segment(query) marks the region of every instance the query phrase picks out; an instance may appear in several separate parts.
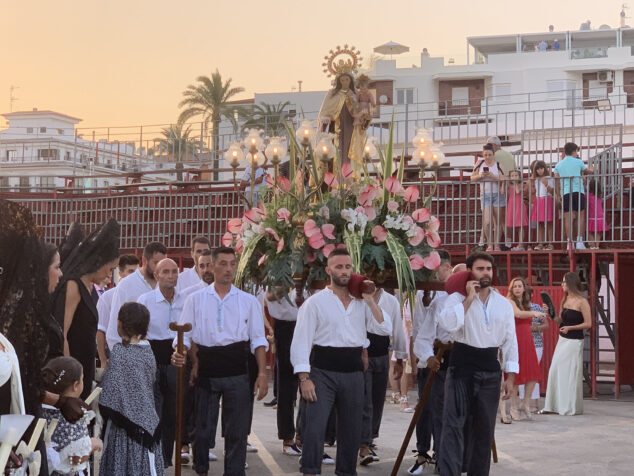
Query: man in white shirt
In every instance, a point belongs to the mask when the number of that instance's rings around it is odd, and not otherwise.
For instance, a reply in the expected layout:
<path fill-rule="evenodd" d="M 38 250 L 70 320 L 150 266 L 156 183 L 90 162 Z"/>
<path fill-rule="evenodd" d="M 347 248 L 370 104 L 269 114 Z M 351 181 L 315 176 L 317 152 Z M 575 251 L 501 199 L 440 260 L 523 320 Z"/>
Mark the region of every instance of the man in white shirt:
<path fill-rule="evenodd" d="M 193 285 L 178 291 L 186 297 L 195 292 L 203 289 L 213 283 L 214 279 L 212 268 L 212 250 L 203 250 L 196 259 L 196 270 L 199 278 L 198 282 Z M 177 284 L 177 290 L 179 289 Z"/>
<path fill-rule="evenodd" d="M 515 376 L 519 370 L 517 344 L 513 309 L 508 300 L 491 287 L 493 276 L 493 258 L 484 252 L 471 253 L 465 262 L 474 279 L 466 283 L 466 297 L 460 293 L 453 293 L 447 299 L 439 316 L 439 323 L 450 335 L 454 343 L 446 376 L 444 408 L 438 468 L 442 476 L 453 476 L 465 471 L 470 475 L 488 476 L 502 373 L 498 359 L 499 348 L 501 347 L 504 360 L 503 368 L 508 378 L 503 382 L 504 399 L 508 399 L 512 394 Z"/>
<path fill-rule="evenodd" d="M 415 312 L 415 319 L 419 320 L 417 333 L 414 339 L 413 350 L 418 362 L 417 378 L 419 399 L 421 398 L 426 382 L 432 370 L 437 371 L 428 400 L 423 409 L 416 426 L 417 448 L 418 453 L 416 462 L 407 470 L 409 474 L 418 475 L 423 473 L 424 464 L 436 465 L 441 435 L 445 377 L 450 357 L 450 351 L 445 351 L 442 363 L 436 359 L 435 340 L 445 343 L 451 342 L 451 336 L 443 328 L 438 325 L 438 315 L 442 310 L 448 296 L 447 291 L 435 291 L 430 304 L 426 309 L 422 302 L 417 300 Z M 441 264 L 436 271 L 437 280 L 444 283 L 453 272 L 451 267 L 450 256 L 446 251 L 440 249 Z M 434 456 L 429 455 L 430 448 L 433 434 Z M 455 270 L 466 270 L 466 265 L 456 265 Z"/>
<path fill-rule="evenodd" d="M 193 267 L 184 269 L 182 273 L 179 274 L 177 288 L 176 288 L 179 293 L 192 286 L 199 283 L 201 279 L 197 267 L 198 258 L 204 250 L 211 251 L 211 243 L 206 237 L 200 236 L 196 236 L 192 241 L 190 253 L 192 259 L 194 263 Z"/>
<path fill-rule="evenodd" d="M 355 299 L 349 294 L 348 285 L 352 272 L 352 262 L 347 250 L 337 248 L 328 257 L 326 272 L 330 277 L 331 283 L 326 289 L 308 298 L 300 308 L 291 346 L 291 361 L 299 378 L 301 396 L 307 401 L 302 415 L 301 430 L 303 440 L 301 470 L 304 475 L 321 474 L 325 430 L 331 409 L 335 405 L 338 424 L 336 474 L 356 474 L 357 452 L 360 446 L 364 393 L 362 350 L 369 345 L 367 332 L 388 336 L 393 329 L 390 316 L 382 311 L 373 298 L 373 292 L 363 294 L 363 299 Z"/>
<path fill-rule="evenodd" d="M 391 335 L 386 335 L 368 332 L 369 345 L 367 349 L 368 361 L 368 368 L 364 374 L 364 381 L 365 387 L 361 445 L 359 456 L 361 465 L 367 465 L 380 459 L 372 447 L 373 439 L 378 437 L 381 423 L 389 377 L 390 358 L 389 354 Z M 392 322 L 392 348 L 396 361 L 394 369 L 394 380 L 400 380 L 403 369 L 403 360 L 408 359 L 408 339 L 405 335 L 401 313 L 400 302 L 396 297 L 381 289 L 377 289 L 373 297 L 383 312 L 388 314 Z"/>
<path fill-rule="evenodd" d="M 110 316 L 106 330 L 106 341 L 111 350 L 116 343 L 120 343 L 121 339 L 117 331 L 118 313 L 122 305 L 127 302 L 136 302 L 141 295 L 154 289 L 156 283 L 154 272 L 158 263 L 167 256 L 167 248 L 161 242 L 152 242 L 144 247 L 141 265 L 136 271 L 120 281 L 116 287 L 112 300 Z"/>
<path fill-rule="evenodd" d="M 97 303 L 98 319 L 97 344 L 100 363 L 101 367 L 105 369 L 107 363 L 109 352 L 106 345 L 106 333 L 108 326 L 110 316 L 112 300 L 114 294 L 115 286 L 102 294 Z M 119 279 L 120 280 L 133 273 L 139 267 L 139 260 L 135 255 L 130 254 L 120 256 L 118 265 Z"/>
<path fill-rule="evenodd" d="M 255 176 L 252 200 L 252 206 L 255 207 L 260 200 L 260 190 L 266 177 L 266 168 L 263 166 L 258 166 L 255 170 Z M 245 197 L 249 200 L 251 200 L 251 190 L 252 170 L 252 166 L 247 166 L 245 169 L 241 178 L 240 187 L 244 191 Z"/>
<path fill-rule="evenodd" d="M 186 300 L 179 324 L 192 324 L 192 330 L 184 334 L 184 345 L 189 350 L 195 344 L 199 350 L 193 356 L 192 377 L 196 384 L 196 424 L 194 448 L 194 470 L 199 475 L 206 475 L 209 468 L 208 451 L 214 442 L 218 419 L 220 397 L 222 401 L 225 447 L 224 475 L 245 475 L 247 437 L 249 429 L 251 395 L 248 372 L 249 353 L 254 354 L 257 361 L 258 373 L 254 387 L 260 400 L 266 395 L 268 388 L 266 369 L 266 352 L 268 345 L 265 335 L 261 307 L 255 297 L 232 286 L 237 267 L 235 252 L 232 248 L 220 247 L 212 252 L 214 280 L 213 284 L 190 295 Z M 173 365 L 182 366 L 185 360 L 183 355 L 173 352 Z"/>
<path fill-rule="evenodd" d="M 160 419 L 163 456 L 165 468 L 171 466 L 175 435 L 177 369 L 170 364 L 172 349 L 172 344 L 176 334 L 168 328 L 171 322 L 178 322 L 183 308 L 185 298 L 175 290 L 178 277 L 178 267 L 173 260 L 166 258 L 158 263 L 155 270 L 156 288 L 140 296 L 137 302 L 144 305 L 150 313 L 150 321 L 146 338 L 150 343 L 157 365 L 157 371 L 154 389 L 156 409 Z"/>

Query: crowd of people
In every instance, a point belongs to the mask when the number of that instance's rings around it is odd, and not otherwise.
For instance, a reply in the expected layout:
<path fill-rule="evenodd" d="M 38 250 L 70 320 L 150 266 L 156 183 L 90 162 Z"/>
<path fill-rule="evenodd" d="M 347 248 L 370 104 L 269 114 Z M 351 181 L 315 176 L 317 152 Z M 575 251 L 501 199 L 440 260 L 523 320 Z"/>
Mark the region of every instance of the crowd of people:
<path fill-rule="evenodd" d="M 479 246 L 485 248 L 487 252 L 505 250 L 519 251 L 534 250 L 554 250 L 553 244 L 558 238 L 557 214 L 560 213 L 563 235 L 561 239 L 576 249 L 586 249 L 586 240 L 591 249 L 598 249 L 601 238 L 609 228 L 603 209 L 602 187 L 599 179 L 592 178 L 587 182 L 589 190 L 585 191 L 583 175 L 594 174 L 594 167 L 586 164 L 579 158 L 579 146 L 571 142 L 565 144 L 562 159 L 553 167 L 552 174 L 544 160 L 537 160 L 532 163 L 526 180 L 517 168 L 515 160 L 511 154 L 501 148 L 501 140 L 497 137 L 491 137 L 483 147 L 482 160 L 477 161 L 470 177 L 471 181 L 479 183 L 482 214 L 482 230 Z"/>
<path fill-rule="evenodd" d="M 297 297 L 293 291 L 277 286 L 254 295 L 233 286 L 238 261 L 232 247 L 215 248 L 205 237 L 194 238 L 190 251 L 195 266 L 180 272 L 162 242 L 147 243 L 140 260 L 132 255 L 119 255 L 120 226 L 112 219 L 85 238 L 79 226 L 73 226 L 59 248 L 41 241 L 29 212 L 18 205 L 0 200 L 3 228 L 0 232 L 0 350 L 9 363 L 0 382 L 2 413 L 28 414 L 46 420 L 49 428 L 38 441 L 42 467 L 28 474 L 87 474 L 98 465 L 101 475 L 160 475 L 175 462 L 174 451 L 201 476 L 210 471 L 219 420 L 224 441 L 224 475 L 245 475 L 247 451 L 258 451 L 249 442 L 255 397 L 260 401 L 268 392 L 267 350 L 274 342 L 277 430 L 282 454 L 298 458 L 299 471 L 306 475 L 320 474 L 322 464 L 336 464 L 336 474 L 356 474 L 358 466 L 381 460 L 376 448 L 389 381 L 407 380 L 397 399 L 404 410 L 411 409 L 406 395 L 415 372 L 421 397 L 425 382 L 433 376 L 433 385 L 416 430 L 418 456 L 408 474 L 421 474 L 425 464 L 436 465 L 441 474 L 487 474 L 499 400 L 511 399 L 511 420 L 502 406 L 502 422 L 531 418 L 539 372 L 539 333 L 547 328 L 550 314 L 561 329 L 548 380 L 544 413 L 581 414 L 583 330 L 590 327 L 590 310 L 577 274 L 567 273 L 562 284 L 565 295 L 559 313 L 531 302 L 531 289 L 523 278 L 512 279 L 506 298 L 493 287 L 493 257 L 478 251 L 452 269 L 450 255 L 442 250 L 437 276 L 447 290 L 435 292 L 430 302 L 419 292 L 409 318 L 395 296 L 354 272 L 346 249 L 334 249 L 327 261 L 328 287 Z M 180 448 L 175 448 L 178 368 L 185 370 L 185 389 Z M 177 351 L 178 336 L 170 324 L 181 326 L 185 351 Z M 324 452 L 324 444 L 337 442 L 335 459 Z M 98 406 L 87 406 L 98 388 Z"/>

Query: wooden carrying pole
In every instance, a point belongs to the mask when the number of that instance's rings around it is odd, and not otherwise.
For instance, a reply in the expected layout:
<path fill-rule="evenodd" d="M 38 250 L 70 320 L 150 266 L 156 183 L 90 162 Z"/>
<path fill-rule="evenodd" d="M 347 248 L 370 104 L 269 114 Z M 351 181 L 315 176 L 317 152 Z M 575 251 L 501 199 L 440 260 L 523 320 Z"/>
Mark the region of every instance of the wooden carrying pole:
<path fill-rule="evenodd" d="M 177 382 L 176 415 L 175 442 L 175 476 L 181 476 L 181 457 L 182 435 L 183 413 L 183 397 L 184 385 L 183 380 L 185 367 L 182 366 L 178 368 Z M 182 355 L 184 355 L 183 333 L 190 331 L 192 327 L 189 323 L 182 325 L 172 322 L 170 325 L 170 329 L 177 332 L 177 352 Z"/>
<path fill-rule="evenodd" d="M 391 473 L 391 476 L 397 476 L 399 470 L 408 445 L 414 430 L 419 419 L 427 399 L 432 387 L 436 372 L 432 370 L 429 375 L 426 382 L 421 396 L 418 401 L 411 421 L 406 433 L 398 455 Z M 439 342 L 438 344 L 436 358 L 441 363 L 444 351 L 450 348 L 452 344 L 446 344 Z"/>

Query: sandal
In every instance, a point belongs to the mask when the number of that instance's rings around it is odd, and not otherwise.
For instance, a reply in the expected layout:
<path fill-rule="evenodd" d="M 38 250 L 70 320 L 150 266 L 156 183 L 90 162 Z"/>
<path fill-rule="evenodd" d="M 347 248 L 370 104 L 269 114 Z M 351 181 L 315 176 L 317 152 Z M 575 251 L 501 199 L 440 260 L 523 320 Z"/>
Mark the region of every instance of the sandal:
<path fill-rule="evenodd" d="M 518 409 L 512 408 L 509 411 L 511 418 L 514 421 L 521 421 L 521 415 Z"/>
<path fill-rule="evenodd" d="M 501 423 L 506 424 L 512 424 L 512 420 L 506 415 L 501 415 Z"/>
<path fill-rule="evenodd" d="M 401 411 L 405 413 L 411 413 L 415 410 L 414 409 L 410 407 L 408 401 L 408 397 L 406 396 L 402 396 L 400 400 Z"/>
<path fill-rule="evenodd" d="M 391 403 L 396 404 L 397 404 L 400 402 L 401 396 L 400 392 L 392 392 L 391 396 L 388 401 Z"/>
<path fill-rule="evenodd" d="M 544 249 L 545 248 L 541 245 L 539 244 L 537 245 L 532 249 L 536 251 L 540 251 Z"/>
<path fill-rule="evenodd" d="M 545 246 L 542 248 L 545 250 L 551 251 L 555 249 L 554 248 L 552 244 L 549 244 Z"/>

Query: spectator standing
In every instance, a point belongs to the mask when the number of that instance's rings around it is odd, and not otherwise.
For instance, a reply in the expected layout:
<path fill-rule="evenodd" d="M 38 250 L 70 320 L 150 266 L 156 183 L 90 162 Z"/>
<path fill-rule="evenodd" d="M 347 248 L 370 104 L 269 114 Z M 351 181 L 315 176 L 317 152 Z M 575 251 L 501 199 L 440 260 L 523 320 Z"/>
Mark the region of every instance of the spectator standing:
<path fill-rule="evenodd" d="M 596 179 L 591 179 L 588 185 L 587 203 L 588 215 L 588 231 L 591 233 L 590 238 L 590 249 L 599 249 L 599 239 L 602 234 L 609 230 L 609 226 L 606 224 L 603 207 L 602 198 L 602 189 L 600 184 Z"/>
<path fill-rule="evenodd" d="M 531 213 L 531 222 L 537 224 L 537 233 L 535 250 L 553 250 L 553 245 L 548 240 L 548 228 L 551 227 L 551 239 L 554 239 L 554 229 L 553 225 L 554 207 L 553 196 L 555 189 L 555 180 L 550 175 L 548 167 L 544 161 L 540 160 L 534 162 L 531 168 L 531 179 L 533 186 L 534 200 Z"/>
<path fill-rule="evenodd" d="M 516 170 L 509 171 L 509 181 L 507 193 L 508 200 L 507 204 L 506 227 L 507 228 L 506 241 L 515 241 L 519 244 L 511 249 L 513 251 L 524 251 L 524 228 L 529 226 L 528 213 L 528 209 L 524 200 L 528 195 L 525 185 L 522 181 L 520 172 Z"/>

